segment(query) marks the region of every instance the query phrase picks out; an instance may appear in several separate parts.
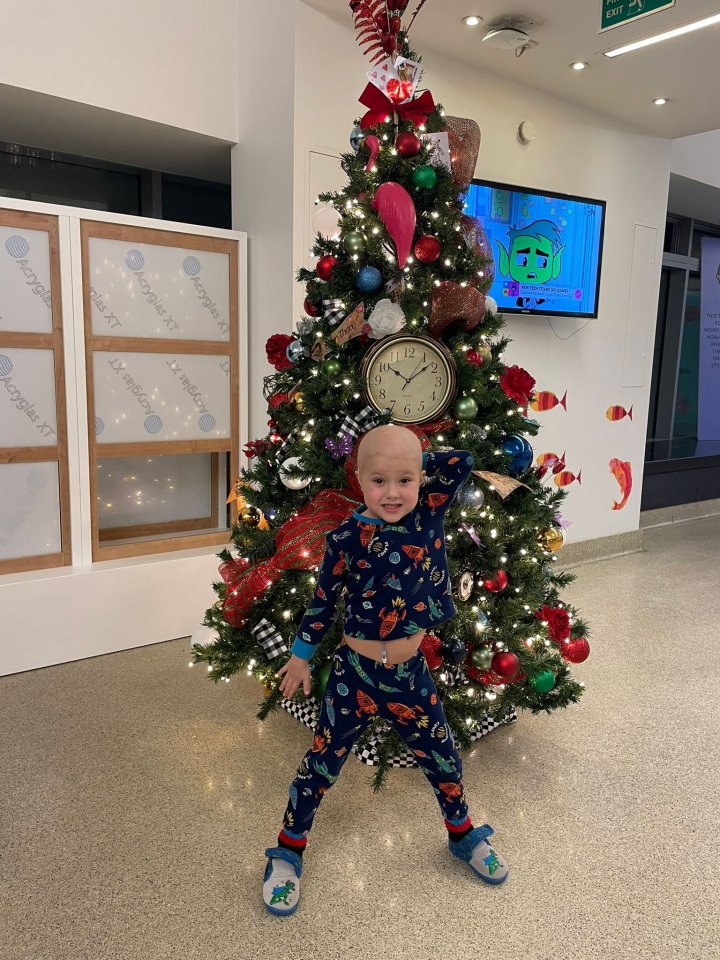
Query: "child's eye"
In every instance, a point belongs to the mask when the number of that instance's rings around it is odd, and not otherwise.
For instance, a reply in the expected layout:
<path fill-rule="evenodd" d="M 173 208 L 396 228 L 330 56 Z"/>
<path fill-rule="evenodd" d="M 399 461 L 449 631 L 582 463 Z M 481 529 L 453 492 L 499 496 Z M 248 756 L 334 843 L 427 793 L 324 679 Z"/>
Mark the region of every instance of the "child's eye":
<path fill-rule="evenodd" d="M 383 483 L 383 480 L 380 478 L 375 478 L 372 482 L 379 485 Z"/>

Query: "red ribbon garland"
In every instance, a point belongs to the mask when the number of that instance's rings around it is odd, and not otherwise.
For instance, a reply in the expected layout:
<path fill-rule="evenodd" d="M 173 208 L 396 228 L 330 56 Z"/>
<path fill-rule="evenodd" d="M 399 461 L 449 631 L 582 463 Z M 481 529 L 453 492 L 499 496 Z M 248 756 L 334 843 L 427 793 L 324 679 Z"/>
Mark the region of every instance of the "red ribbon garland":
<path fill-rule="evenodd" d="M 368 129 L 388 120 L 395 111 L 402 120 L 408 120 L 416 126 L 420 126 L 435 109 L 435 105 L 431 92 L 425 90 L 421 96 L 402 104 L 396 104 L 372 84 L 368 83 L 362 94 L 359 98 L 359 102 L 368 108 L 368 112 L 361 118 L 360 125 L 362 129 Z"/>
<path fill-rule="evenodd" d="M 323 490 L 277 530 L 276 538 L 276 555 L 250 569 L 222 564 L 220 571 L 228 585 L 223 605 L 223 616 L 227 622 L 236 627 L 242 626 L 254 602 L 279 579 L 283 570 L 292 569 L 309 569 L 321 563 L 325 550 L 325 536 L 349 516 L 360 503 L 342 490 Z"/>

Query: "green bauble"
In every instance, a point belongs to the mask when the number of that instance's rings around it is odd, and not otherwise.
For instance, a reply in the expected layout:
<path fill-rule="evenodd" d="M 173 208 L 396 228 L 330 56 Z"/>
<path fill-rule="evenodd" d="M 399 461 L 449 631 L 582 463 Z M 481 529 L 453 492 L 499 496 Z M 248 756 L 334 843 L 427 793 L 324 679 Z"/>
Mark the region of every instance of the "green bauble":
<path fill-rule="evenodd" d="M 342 363 L 336 358 L 330 358 L 325 360 L 322 367 L 323 371 L 327 376 L 332 377 L 338 376 L 342 370 Z"/>
<path fill-rule="evenodd" d="M 414 169 L 411 178 L 413 185 L 419 188 L 429 190 L 433 189 L 437 183 L 437 174 L 433 166 L 427 165 L 422 165 Z"/>
<path fill-rule="evenodd" d="M 547 693 L 555 686 L 555 676 L 551 669 L 544 669 L 529 679 L 530 684 L 535 691 L 539 693 Z"/>
<path fill-rule="evenodd" d="M 453 410 L 455 416 L 460 420 L 470 420 L 474 419 L 478 409 L 476 401 L 471 397 L 460 397 L 455 403 Z"/>
<path fill-rule="evenodd" d="M 486 671 L 490 669 L 493 657 L 493 652 L 490 648 L 481 646 L 473 650 L 470 655 L 470 660 L 473 666 L 480 670 Z"/>
<path fill-rule="evenodd" d="M 365 239 L 361 233 L 356 231 L 353 231 L 346 234 L 343 241 L 345 249 L 349 254 L 359 254 L 365 251 L 366 245 Z"/>
<path fill-rule="evenodd" d="M 321 666 L 317 672 L 321 695 L 324 694 L 329 678 L 332 667 L 332 661 L 328 661 Z"/>

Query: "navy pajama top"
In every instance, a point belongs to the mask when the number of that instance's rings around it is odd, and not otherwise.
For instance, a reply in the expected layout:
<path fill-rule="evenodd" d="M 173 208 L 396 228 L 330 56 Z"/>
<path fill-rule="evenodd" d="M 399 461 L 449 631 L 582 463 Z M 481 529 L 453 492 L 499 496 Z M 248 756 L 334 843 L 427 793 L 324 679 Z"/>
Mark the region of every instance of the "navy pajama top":
<path fill-rule="evenodd" d="M 474 465 L 472 455 L 465 450 L 422 454 L 426 475 L 416 506 L 397 525 L 364 516 L 362 506 L 326 536 L 326 551 L 319 570 L 316 588 L 291 648 L 292 653 L 303 659 L 311 659 L 318 644 L 336 618 L 338 599 L 345 593 L 344 633 L 361 639 L 390 641 L 426 630 L 452 617 L 457 612 L 451 594 L 444 533 L 445 513 Z"/>

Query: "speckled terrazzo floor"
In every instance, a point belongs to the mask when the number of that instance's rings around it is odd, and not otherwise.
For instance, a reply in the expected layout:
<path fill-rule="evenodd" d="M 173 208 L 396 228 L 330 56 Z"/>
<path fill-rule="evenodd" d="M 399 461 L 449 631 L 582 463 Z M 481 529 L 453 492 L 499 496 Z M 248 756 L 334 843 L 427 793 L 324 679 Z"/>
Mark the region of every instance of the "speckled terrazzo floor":
<path fill-rule="evenodd" d="M 396 771 L 383 795 L 372 795 L 367 769 L 352 758 L 318 816 L 303 878 L 303 900 L 296 916 L 281 921 L 266 915 L 259 896 L 263 846 L 272 841 L 292 774 L 310 735 L 283 713 L 262 726 L 253 719 L 259 690 L 247 677 L 214 687 L 198 668 L 188 671 L 188 642 L 181 641 L 0 679 L 0 957 L 4 960 L 222 960 L 226 958 L 491 958 L 495 960 L 606 960 L 657 958 L 704 960 L 720 957 L 719 722 L 720 518 L 647 531 L 645 553 L 582 566 L 570 595 L 593 625 L 593 656 L 575 672 L 588 685 L 584 702 L 561 715 L 527 717 L 481 741 L 464 765 L 475 821 L 491 820 L 512 873 L 504 887 L 486 889 L 449 856 L 434 797 L 419 773 Z"/>

